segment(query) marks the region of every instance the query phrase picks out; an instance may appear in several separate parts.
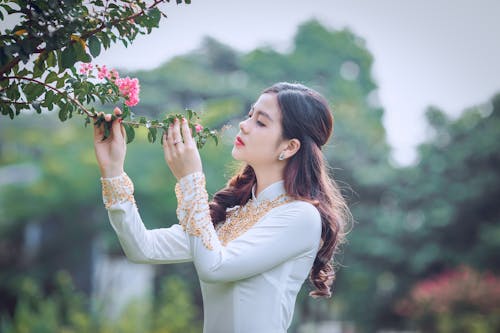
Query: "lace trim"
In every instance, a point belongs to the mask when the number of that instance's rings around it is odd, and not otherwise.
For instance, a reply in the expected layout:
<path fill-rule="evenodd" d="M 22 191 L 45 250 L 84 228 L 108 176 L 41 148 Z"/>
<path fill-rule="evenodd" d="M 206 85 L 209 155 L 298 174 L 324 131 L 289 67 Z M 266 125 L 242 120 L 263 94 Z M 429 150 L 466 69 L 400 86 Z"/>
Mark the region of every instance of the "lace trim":
<path fill-rule="evenodd" d="M 222 224 L 218 225 L 217 230 L 218 238 L 224 246 L 244 233 L 249 229 L 263 217 L 272 209 L 292 201 L 293 199 L 283 194 L 270 201 L 267 200 L 254 204 L 251 198 L 244 206 L 237 206 L 228 210 L 226 214 L 226 221 Z"/>
<path fill-rule="evenodd" d="M 134 187 L 132 182 L 126 173 L 122 173 L 120 176 L 109 178 L 101 178 L 102 190 L 103 201 L 106 209 L 108 209 L 113 205 L 119 203 L 130 202 L 136 206 L 135 200 L 133 195 L 134 191 Z"/>
<path fill-rule="evenodd" d="M 190 235 L 200 237 L 204 245 L 207 249 L 212 250 L 212 233 L 211 228 L 213 228 L 210 215 L 208 201 L 208 195 L 205 188 L 206 182 L 203 172 L 196 172 L 180 179 L 175 187 L 175 191 L 178 202 L 178 206 L 176 211 L 179 222 L 183 229 Z"/>

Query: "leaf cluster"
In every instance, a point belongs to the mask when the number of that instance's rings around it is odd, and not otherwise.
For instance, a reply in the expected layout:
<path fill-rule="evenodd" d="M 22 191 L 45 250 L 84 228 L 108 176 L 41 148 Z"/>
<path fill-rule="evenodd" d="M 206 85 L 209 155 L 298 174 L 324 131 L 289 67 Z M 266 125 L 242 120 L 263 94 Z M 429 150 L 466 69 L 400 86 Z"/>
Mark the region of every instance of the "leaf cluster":
<path fill-rule="evenodd" d="M 47 1 L 3 0 L 0 4 L 0 21 L 7 15 L 18 17 L 19 21 L 14 27 L 5 29 L 0 37 L 0 114 L 12 119 L 23 111 L 30 109 L 40 113 L 44 110 L 58 109 L 60 121 L 64 121 L 72 117 L 73 112 L 90 115 L 95 112 L 87 112 L 83 104 L 98 101 L 102 103 L 115 102 L 116 98 L 110 96 L 109 89 L 116 90 L 113 86 L 97 86 L 91 82 L 82 80 L 77 74 L 74 67 L 77 62 L 89 62 L 114 43 L 121 42 L 127 47 L 140 34 L 148 34 L 158 25 L 162 16 L 166 16 L 157 6 L 169 0 L 140 1 L 118 0 L 113 2 L 98 0 L 51 0 Z"/>

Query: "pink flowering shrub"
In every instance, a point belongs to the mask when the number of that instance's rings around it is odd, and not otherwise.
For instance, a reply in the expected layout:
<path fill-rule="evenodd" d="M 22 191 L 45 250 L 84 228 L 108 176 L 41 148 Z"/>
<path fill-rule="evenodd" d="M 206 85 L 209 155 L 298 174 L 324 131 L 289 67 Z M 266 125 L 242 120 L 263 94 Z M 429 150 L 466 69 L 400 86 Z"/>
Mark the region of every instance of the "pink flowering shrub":
<path fill-rule="evenodd" d="M 119 120 L 124 127 L 127 137 L 127 143 L 133 141 L 135 134 L 135 128 L 141 126 L 145 126 L 148 131 L 147 135 L 150 142 L 154 142 L 168 131 L 169 124 L 173 123 L 175 119 L 187 118 L 192 132 L 198 148 L 202 148 L 209 138 L 212 138 L 217 145 L 218 143 L 217 132 L 203 127 L 198 123 L 191 123 L 192 119 L 199 119 L 195 112 L 186 109 L 186 114 L 168 114 L 164 120 L 149 120 L 144 117 L 135 118 L 129 107 L 136 106 L 139 102 L 140 84 L 137 78 L 126 77 L 122 78 L 116 70 L 107 68 L 106 65 L 94 65 L 90 63 L 82 63 L 78 71 L 80 75 L 79 86 L 93 87 L 90 89 L 97 95 L 103 104 L 108 103 L 115 103 L 122 99 L 125 101 L 121 108 L 115 107 L 112 113 L 105 114 L 102 112 L 97 112 L 93 106 L 89 111 L 83 105 L 79 105 L 87 116 L 86 124 L 90 124 L 92 118 L 95 126 L 99 126 L 104 125 L 104 134 L 103 139 L 109 138 L 112 122 L 120 117 Z M 101 81 L 88 85 L 83 85 L 83 81 L 88 79 Z M 81 99 L 91 100 L 89 96 L 81 96 Z"/>
<path fill-rule="evenodd" d="M 408 297 L 396 304 L 396 311 L 402 315 L 411 319 L 419 329 L 431 332 L 500 332 L 500 278 L 490 273 L 481 274 L 466 266 L 462 266 L 457 269 L 424 280 L 418 283 L 412 288 Z"/>
<path fill-rule="evenodd" d="M 93 68 L 93 64 L 89 63 L 82 63 L 80 67 L 79 72 L 81 74 L 88 75 Z"/>
<path fill-rule="evenodd" d="M 113 69 L 109 71 L 106 65 L 100 66 L 98 65 L 94 67 L 97 69 L 97 79 L 102 80 L 106 80 L 114 84 L 118 87 L 121 97 L 125 98 L 125 104 L 128 106 L 133 106 L 137 105 L 139 101 L 139 97 L 140 87 L 139 82 L 137 78 L 132 78 L 128 77 L 124 78 L 120 78 L 118 72 Z M 93 64 L 89 63 L 83 63 L 80 65 L 79 74 L 85 75 L 89 77 L 93 77 L 92 72 L 94 68 Z"/>
<path fill-rule="evenodd" d="M 128 106 L 134 106 L 138 104 L 139 100 L 139 88 L 140 90 L 139 82 L 137 78 L 132 78 L 134 79 L 128 77 L 124 78 L 117 78 L 114 83 L 118 86 L 120 93 L 124 96 L 126 100 L 125 104 Z"/>

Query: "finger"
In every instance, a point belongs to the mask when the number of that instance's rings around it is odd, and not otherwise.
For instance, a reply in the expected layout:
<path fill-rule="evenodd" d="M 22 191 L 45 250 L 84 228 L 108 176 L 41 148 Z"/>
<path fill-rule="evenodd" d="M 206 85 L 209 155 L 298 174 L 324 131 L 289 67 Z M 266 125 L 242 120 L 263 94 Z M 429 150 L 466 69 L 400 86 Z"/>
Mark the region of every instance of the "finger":
<path fill-rule="evenodd" d="M 167 160 L 167 164 L 172 158 L 172 150 L 171 145 L 169 142 L 168 133 L 171 131 L 165 131 L 165 132 L 162 137 L 162 144 L 166 162 Z"/>
<path fill-rule="evenodd" d="M 166 136 L 166 142 L 167 146 L 173 146 L 174 139 L 173 134 L 173 124 L 170 124 L 167 131 Z"/>
<path fill-rule="evenodd" d="M 121 124 L 118 119 L 116 119 L 112 122 L 111 129 L 111 134 L 112 140 L 116 140 L 121 143 L 124 142 L 125 138 L 125 137 L 123 134 L 122 128 Z"/>
<path fill-rule="evenodd" d="M 172 152 L 174 156 L 176 151 L 176 150 L 182 146 L 182 138 L 180 132 L 180 127 L 178 119 L 175 119 L 173 123 L 169 128 L 168 135 L 168 145 Z"/>
<path fill-rule="evenodd" d="M 184 117 L 182 120 L 182 135 L 184 140 L 184 144 L 191 146 L 195 144 L 194 139 L 191 133 L 187 120 Z"/>
<path fill-rule="evenodd" d="M 102 138 L 104 134 L 104 127 L 102 122 L 99 126 L 94 125 L 94 141 L 97 142 L 101 141 Z"/>
<path fill-rule="evenodd" d="M 120 129 L 123 137 L 126 143 L 127 137 L 126 132 L 124 126 L 122 125 L 121 124 L 121 120 L 120 123 Z"/>
<path fill-rule="evenodd" d="M 180 130 L 180 123 L 178 119 L 176 118 L 174 121 L 173 131 L 173 135 L 172 135 L 174 140 L 173 143 L 176 146 L 182 144 L 182 138 Z"/>

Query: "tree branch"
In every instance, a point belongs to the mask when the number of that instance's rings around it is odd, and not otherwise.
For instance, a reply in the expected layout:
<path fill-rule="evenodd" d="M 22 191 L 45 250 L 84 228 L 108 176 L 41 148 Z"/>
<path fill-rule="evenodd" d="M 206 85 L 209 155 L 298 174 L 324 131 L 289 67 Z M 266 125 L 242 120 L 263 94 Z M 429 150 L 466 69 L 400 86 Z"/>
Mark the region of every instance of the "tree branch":
<path fill-rule="evenodd" d="M 92 117 L 94 116 L 91 112 L 84 107 L 78 100 L 72 97 L 68 94 L 46 83 L 36 79 L 26 77 L 16 76 L 10 76 L 4 78 L 7 79 L 24 80 L 36 83 L 44 86 L 54 91 L 59 94 L 64 96 L 71 101 L 84 112 L 87 116 Z"/>
<path fill-rule="evenodd" d="M 7 63 L 5 66 L 0 69 L 0 77 L 6 73 L 7 73 L 21 61 L 20 57 L 18 56 L 13 58 L 11 62 Z M 141 11 L 132 15 L 122 18 L 110 21 L 109 24 L 114 25 L 118 23 L 132 19 L 145 14 L 145 10 L 141 10 Z M 81 35 L 80 39 L 86 39 L 95 34 L 101 31 L 106 27 L 106 25 L 103 21 L 100 26 L 97 28 L 87 32 Z M 146 9 L 151 9 L 157 7 L 161 3 L 165 2 L 167 0 L 156 0 Z M 31 54 L 36 54 L 44 52 L 46 48 L 39 49 L 37 47 Z M 69 44 L 70 45 L 76 42 L 75 40 L 71 40 Z"/>

